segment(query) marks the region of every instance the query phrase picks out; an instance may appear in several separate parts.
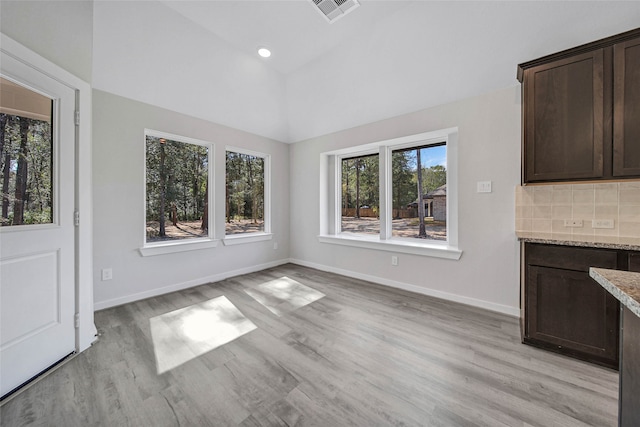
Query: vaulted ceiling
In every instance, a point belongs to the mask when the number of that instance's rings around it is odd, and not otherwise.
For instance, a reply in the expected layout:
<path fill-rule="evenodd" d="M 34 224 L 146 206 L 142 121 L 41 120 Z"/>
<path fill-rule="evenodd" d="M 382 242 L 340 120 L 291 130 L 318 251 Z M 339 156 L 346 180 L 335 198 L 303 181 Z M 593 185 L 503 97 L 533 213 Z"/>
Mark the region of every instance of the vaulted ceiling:
<path fill-rule="evenodd" d="M 154 24 L 130 18 L 136 11 L 131 4 L 136 3 L 149 15 L 149 2 L 112 2 L 95 0 L 94 76 L 98 87 L 116 87 L 114 70 L 105 68 L 117 54 L 130 64 L 137 59 L 126 55 L 132 37 L 118 39 L 118 32 L 128 31 L 145 41 L 150 58 L 169 49 L 182 59 L 181 47 L 195 55 L 191 68 L 177 69 L 172 77 L 187 74 L 187 82 L 178 83 L 174 93 L 161 80 L 152 90 L 166 90 L 165 102 L 176 110 L 286 142 L 294 142 L 516 85 L 516 67 L 518 63 L 635 28 L 640 22 L 640 2 L 522 1 L 441 1 L 361 0 L 358 9 L 330 24 L 314 8 L 312 0 L 160 1 L 163 10 L 148 18 L 149 22 L 162 17 L 162 31 L 174 34 L 164 39 L 162 34 L 151 37 L 129 27 Z M 127 91 L 144 101 L 162 103 L 162 97 L 143 93 L 131 83 Z M 274 52 L 269 59 L 258 58 L 256 51 L 259 46 L 266 46 Z M 192 66 L 211 67 L 211 74 L 193 74 Z M 218 95 L 226 100 L 225 110 L 214 102 Z M 157 73 L 174 72 L 154 66 Z M 181 93 L 192 94 L 185 97 L 189 102 L 179 99 Z M 204 97 L 206 101 L 194 100 L 194 94 Z M 208 75 L 219 83 L 206 81 Z M 116 83 L 127 85 L 123 78 Z M 99 6 L 110 2 L 112 7 Z"/>
<path fill-rule="evenodd" d="M 347 18 L 329 23 L 316 9 L 311 0 L 290 1 L 186 1 L 162 0 L 165 4 L 180 14 L 215 34 L 233 46 L 254 56 L 258 46 L 265 46 L 273 49 L 273 56 L 268 59 L 268 64 L 284 74 L 288 74 L 350 40 L 368 32 L 378 24 L 394 13 L 412 3 L 411 1 L 362 1 L 363 7 L 357 7 Z"/>

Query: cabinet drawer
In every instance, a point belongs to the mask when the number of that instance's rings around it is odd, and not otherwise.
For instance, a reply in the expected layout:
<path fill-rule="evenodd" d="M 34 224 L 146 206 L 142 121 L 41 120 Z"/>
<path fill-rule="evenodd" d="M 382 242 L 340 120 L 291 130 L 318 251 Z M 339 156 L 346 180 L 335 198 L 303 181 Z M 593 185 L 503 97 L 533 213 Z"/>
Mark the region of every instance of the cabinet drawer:
<path fill-rule="evenodd" d="M 609 268 L 613 269 L 617 268 L 617 252 L 613 250 L 576 247 L 545 245 L 541 244 L 527 243 L 525 249 L 526 264 L 584 272 L 588 272 L 589 267 Z"/>

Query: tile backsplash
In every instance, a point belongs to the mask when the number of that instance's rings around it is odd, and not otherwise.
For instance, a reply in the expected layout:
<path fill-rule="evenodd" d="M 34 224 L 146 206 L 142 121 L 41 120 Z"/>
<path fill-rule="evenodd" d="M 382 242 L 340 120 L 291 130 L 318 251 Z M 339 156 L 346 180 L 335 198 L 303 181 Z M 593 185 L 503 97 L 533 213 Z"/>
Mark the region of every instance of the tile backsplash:
<path fill-rule="evenodd" d="M 516 232 L 549 233 L 555 235 L 571 236 L 572 240 L 591 240 L 595 237 L 604 236 L 627 238 L 640 238 L 640 181 L 628 182 L 520 186 L 516 186 Z M 614 228 L 593 228 L 593 220 L 611 220 Z M 582 225 L 573 227 L 565 225 L 566 221 L 578 222 L 582 220 Z"/>

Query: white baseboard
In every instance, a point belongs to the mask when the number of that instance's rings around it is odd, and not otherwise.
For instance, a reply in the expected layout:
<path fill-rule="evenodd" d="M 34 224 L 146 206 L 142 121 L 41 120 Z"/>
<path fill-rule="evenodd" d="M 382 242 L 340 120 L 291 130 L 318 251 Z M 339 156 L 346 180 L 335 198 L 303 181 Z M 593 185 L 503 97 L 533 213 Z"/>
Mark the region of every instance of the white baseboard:
<path fill-rule="evenodd" d="M 352 271 L 293 258 L 289 258 L 229 271 L 184 282 L 122 297 L 99 302 L 94 304 L 94 310 L 100 310 L 161 295 L 209 283 L 220 281 L 229 278 L 271 268 L 288 263 L 293 263 L 299 265 L 346 276 L 412 292 L 472 306 L 516 317 L 520 317 L 520 309 L 473 298 L 467 297 L 401 282 L 360 273 Z"/>
<path fill-rule="evenodd" d="M 94 310 L 96 311 L 132 302 L 173 292 L 209 283 L 220 281 L 228 278 L 250 273 L 263 270 L 285 264 L 290 262 L 289 258 L 266 263 L 229 271 L 184 282 L 121 297 L 94 303 Z"/>
<path fill-rule="evenodd" d="M 520 317 L 520 308 L 503 305 L 450 293 L 383 278 L 360 273 L 297 259 L 289 259 L 289 262 L 323 271 L 334 273 L 346 276 L 412 292 L 476 307 L 503 314 L 515 317 Z"/>

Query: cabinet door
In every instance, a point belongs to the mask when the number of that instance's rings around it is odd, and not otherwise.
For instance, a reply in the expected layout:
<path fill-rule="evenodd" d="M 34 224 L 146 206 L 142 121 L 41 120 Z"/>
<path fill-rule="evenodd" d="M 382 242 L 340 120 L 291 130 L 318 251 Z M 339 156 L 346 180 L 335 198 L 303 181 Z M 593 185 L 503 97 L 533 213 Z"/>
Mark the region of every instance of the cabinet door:
<path fill-rule="evenodd" d="M 628 256 L 629 271 L 634 272 L 639 272 L 640 274 L 640 252 L 630 252 Z"/>
<path fill-rule="evenodd" d="M 525 70 L 524 79 L 524 110 L 524 182 L 552 181 L 594 178 L 601 178 L 604 174 L 604 69 L 604 49 L 598 50 L 544 64 Z"/>
<path fill-rule="evenodd" d="M 563 353 L 616 368 L 618 364 L 618 304 L 616 299 L 589 277 L 587 272 L 567 270 L 529 265 L 527 271 L 526 308 L 527 316 L 525 341 Z"/>
<path fill-rule="evenodd" d="M 613 155 L 613 176 L 640 176 L 640 38 L 614 45 L 614 124 Z"/>

